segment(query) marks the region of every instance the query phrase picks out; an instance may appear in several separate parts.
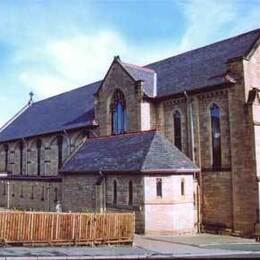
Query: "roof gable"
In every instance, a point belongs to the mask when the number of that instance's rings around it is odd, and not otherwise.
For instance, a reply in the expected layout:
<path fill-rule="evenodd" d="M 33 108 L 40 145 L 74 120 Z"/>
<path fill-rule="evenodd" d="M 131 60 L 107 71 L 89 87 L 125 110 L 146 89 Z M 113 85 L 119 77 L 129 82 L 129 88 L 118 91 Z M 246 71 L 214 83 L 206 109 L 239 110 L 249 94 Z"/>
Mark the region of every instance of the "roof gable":
<path fill-rule="evenodd" d="M 113 61 L 110 66 L 108 70 L 99 87 L 97 91 L 96 95 L 98 95 L 100 90 L 102 89 L 105 84 L 106 81 L 112 70 L 115 65 L 119 65 L 121 69 L 125 72 L 128 77 L 135 82 L 136 81 L 134 77 L 130 74 L 128 70 L 126 70 L 125 65 L 124 67 L 120 60 L 119 56 L 115 56 Z"/>
<path fill-rule="evenodd" d="M 155 97 L 157 93 L 157 77 L 156 72 L 151 69 L 138 66 L 132 64 L 126 63 L 121 62 L 121 63 L 132 77 L 137 81 L 141 80 L 142 82 L 143 80 L 144 88 L 144 92 L 147 96 L 151 97 Z"/>

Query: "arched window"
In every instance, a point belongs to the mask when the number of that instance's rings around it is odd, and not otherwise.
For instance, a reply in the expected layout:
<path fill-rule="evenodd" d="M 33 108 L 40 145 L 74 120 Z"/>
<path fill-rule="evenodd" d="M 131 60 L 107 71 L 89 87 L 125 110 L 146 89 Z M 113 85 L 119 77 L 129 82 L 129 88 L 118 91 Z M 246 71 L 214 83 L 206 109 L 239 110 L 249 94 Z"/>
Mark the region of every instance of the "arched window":
<path fill-rule="evenodd" d="M 128 188 L 128 194 L 129 192 L 128 197 L 128 205 L 132 206 L 133 204 L 133 185 L 132 181 L 129 181 Z"/>
<path fill-rule="evenodd" d="M 54 189 L 54 202 L 56 203 L 58 200 L 58 189 L 56 186 Z"/>
<path fill-rule="evenodd" d="M 23 151 L 24 145 L 22 140 L 19 144 L 20 156 L 20 175 L 24 174 L 23 173 Z"/>
<path fill-rule="evenodd" d="M 157 197 L 162 197 L 162 178 L 156 178 L 156 193 Z"/>
<path fill-rule="evenodd" d="M 125 113 L 126 107 L 126 105 L 124 95 L 120 90 L 116 90 L 113 96 L 112 102 L 111 105 L 112 123 L 111 121 L 112 129 L 112 134 L 121 134 L 125 132 L 126 116 L 125 118 L 126 111 Z"/>
<path fill-rule="evenodd" d="M 214 169 L 218 169 L 221 168 L 221 140 L 220 121 L 220 111 L 219 107 L 215 104 L 212 104 L 210 108 L 211 121 L 212 147 L 212 155 L 213 167 Z"/>
<path fill-rule="evenodd" d="M 184 179 L 181 179 L 181 195 L 184 196 L 185 194 L 185 184 Z"/>
<path fill-rule="evenodd" d="M 58 153 L 58 169 L 60 169 L 62 165 L 62 161 L 63 153 L 62 154 L 63 148 L 63 135 L 62 137 L 61 135 L 57 137 Z"/>
<path fill-rule="evenodd" d="M 6 144 L 4 145 L 5 155 L 5 169 L 6 173 L 8 170 L 9 156 L 8 157 L 9 153 L 9 148 L 8 144 Z"/>
<path fill-rule="evenodd" d="M 176 147 L 180 150 L 182 149 L 181 131 L 181 115 L 179 111 L 176 111 L 174 114 L 174 142 Z"/>
<path fill-rule="evenodd" d="M 40 139 L 38 139 L 36 144 L 37 148 L 37 175 L 40 175 L 41 171 L 41 149 L 42 143 Z"/>
<path fill-rule="evenodd" d="M 41 200 L 44 201 L 45 199 L 45 189 L 43 185 L 42 187 L 41 196 Z"/>
<path fill-rule="evenodd" d="M 116 205 L 117 203 L 117 182 L 115 179 L 113 182 L 113 204 Z"/>

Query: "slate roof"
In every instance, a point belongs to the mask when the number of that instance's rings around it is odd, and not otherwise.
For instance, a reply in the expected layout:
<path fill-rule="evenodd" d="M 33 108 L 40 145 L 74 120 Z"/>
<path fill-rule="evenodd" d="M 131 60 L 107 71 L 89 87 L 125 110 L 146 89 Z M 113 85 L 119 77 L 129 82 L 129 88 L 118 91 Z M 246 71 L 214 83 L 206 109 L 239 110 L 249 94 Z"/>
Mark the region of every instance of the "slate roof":
<path fill-rule="evenodd" d="M 145 94 L 151 98 L 157 93 L 156 98 L 164 97 L 189 91 L 200 89 L 204 87 L 209 87 L 224 83 L 232 79 L 232 75 L 228 75 L 226 64 L 229 60 L 247 55 L 259 38 L 260 34 L 260 28 L 253 31 L 191 51 L 163 60 L 142 67 L 121 62 L 128 73 L 136 80 L 143 80 Z M 94 118 L 94 95 L 101 85 L 101 81 L 46 99 L 35 103 L 18 116 L 10 125 L 0 132 L 0 142 L 54 132 L 85 126 L 92 125 Z"/>
<path fill-rule="evenodd" d="M 154 97 L 156 93 L 156 86 L 157 82 L 156 77 L 157 77 L 155 71 L 151 69 L 142 67 L 128 63 L 120 62 L 131 76 L 137 81 L 140 80 L 142 80 L 144 85 L 144 91 L 146 95 L 150 97 Z"/>
<path fill-rule="evenodd" d="M 98 171 L 109 172 L 160 172 L 165 171 L 174 173 L 179 172 L 195 172 L 200 169 L 187 157 L 162 135 L 155 131 L 146 131 L 144 132 L 133 133 L 114 136 L 103 137 L 88 139 L 85 143 L 72 157 L 69 161 L 67 161 L 61 170 L 62 173 L 77 173 L 100 172 Z"/>
<path fill-rule="evenodd" d="M 0 134 L 0 142 L 3 142 L 7 140 L 16 139 L 42 134 L 61 131 L 65 129 L 69 129 L 92 125 L 94 118 L 94 96 L 101 82 L 96 82 L 68 92 L 34 103 L 17 118 L 5 129 Z"/>
<path fill-rule="evenodd" d="M 227 71 L 226 66 L 226 62 L 233 59 L 245 56 L 249 53 L 255 42 L 259 39 L 260 33 L 260 29 L 256 29 L 256 30 L 227 39 L 210 45 L 187 52 L 173 57 L 150 64 L 144 67 L 152 69 L 157 73 L 157 89 L 158 97 L 167 96 L 183 92 L 184 91 L 194 90 L 223 83 L 227 82 L 226 81 L 224 76 Z"/>

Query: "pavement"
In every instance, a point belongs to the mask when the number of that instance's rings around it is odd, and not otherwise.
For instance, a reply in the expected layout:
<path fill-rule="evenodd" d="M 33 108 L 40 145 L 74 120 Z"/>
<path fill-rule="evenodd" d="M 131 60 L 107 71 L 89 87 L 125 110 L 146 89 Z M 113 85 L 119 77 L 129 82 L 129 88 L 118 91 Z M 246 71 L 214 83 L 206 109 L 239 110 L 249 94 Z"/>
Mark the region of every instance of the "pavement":
<path fill-rule="evenodd" d="M 260 258 L 260 243 L 254 241 L 256 240 L 229 236 L 205 234 L 199 234 L 195 235 L 175 236 L 149 236 L 135 235 L 133 247 L 127 246 L 108 246 L 88 247 L 86 246 L 72 247 L 4 247 L 0 248 L 0 259 L 3 260 L 20 259 L 36 260 L 69 259 L 123 259 L 173 259 L 202 258 L 206 259 L 219 258 Z"/>

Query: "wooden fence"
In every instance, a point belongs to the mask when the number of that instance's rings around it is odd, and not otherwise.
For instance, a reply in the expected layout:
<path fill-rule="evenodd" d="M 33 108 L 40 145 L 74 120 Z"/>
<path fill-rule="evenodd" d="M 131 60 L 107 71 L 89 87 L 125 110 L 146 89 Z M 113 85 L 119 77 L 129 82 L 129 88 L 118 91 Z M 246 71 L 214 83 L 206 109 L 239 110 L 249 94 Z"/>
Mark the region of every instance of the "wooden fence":
<path fill-rule="evenodd" d="M 62 213 L 28 212 L 3 211 L 5 212 L 0 212 L 0 238 L 3 244 L 55 244 L 57 245 L 72 244 L 76 245 L 122 243 L 132 243 L 134 232 L 135 218 L 134 213 Z"/>

